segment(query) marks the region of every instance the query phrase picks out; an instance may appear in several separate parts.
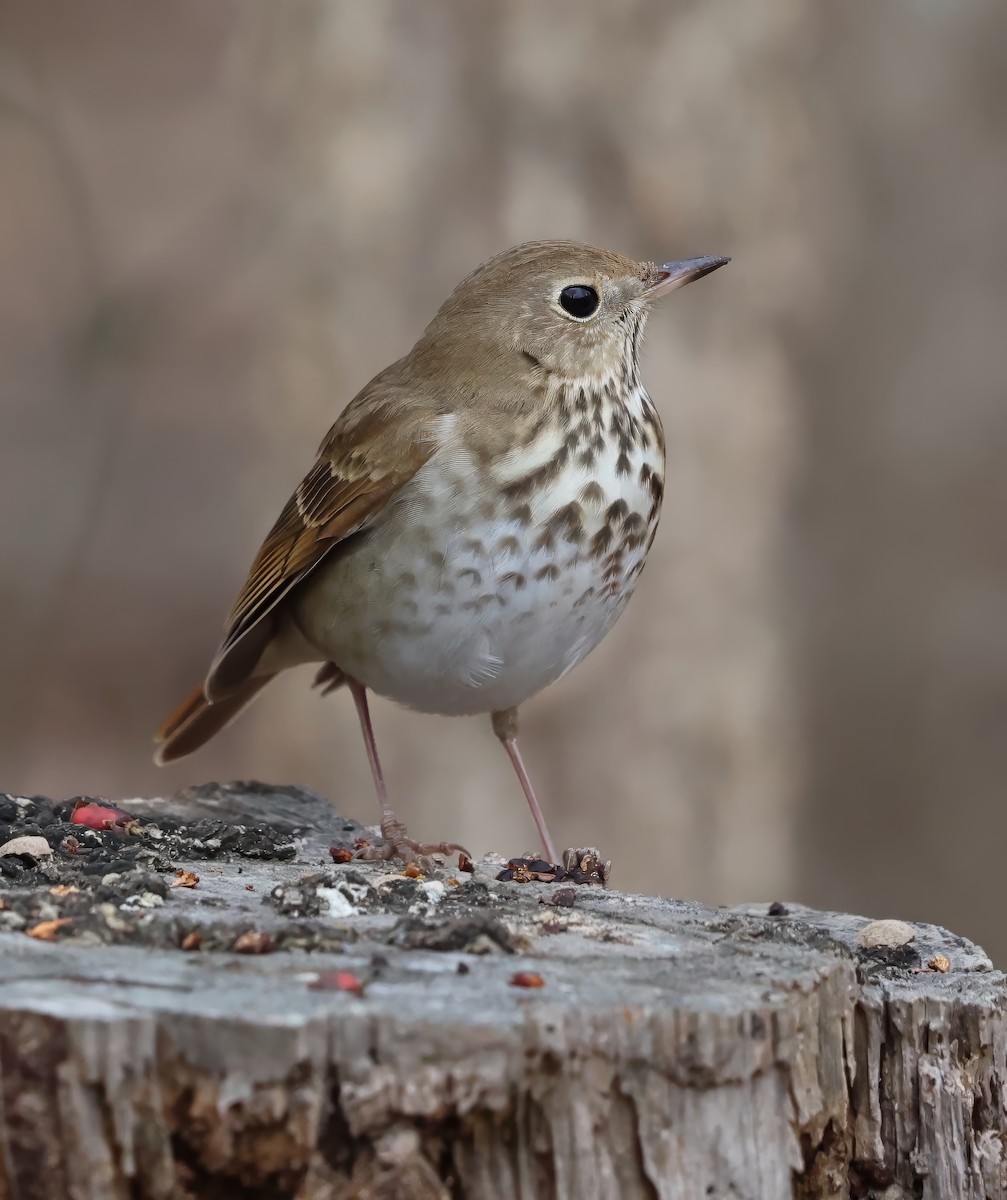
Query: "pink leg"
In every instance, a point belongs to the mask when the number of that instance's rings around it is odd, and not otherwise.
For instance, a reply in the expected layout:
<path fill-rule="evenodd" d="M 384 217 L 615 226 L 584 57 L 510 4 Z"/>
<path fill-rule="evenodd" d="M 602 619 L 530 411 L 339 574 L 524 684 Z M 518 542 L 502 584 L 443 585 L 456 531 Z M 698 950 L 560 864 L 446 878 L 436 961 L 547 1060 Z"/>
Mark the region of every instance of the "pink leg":
<path fill-rule="evenodd" d="M 522 759 L 517 742 L 518 725 L 517 708 L 491 714 L 494 732 L 503 744 L 517 775 L 529 807 L 548 860 L 550 864 L 559 865 L 559 860 L 529 776 Z"/>
<path fill-rule="evenodd" d="M 385 824 L 397 823 L 396 815 L 391 807 L 381 765 L 378 755 L 365 687 L 350 679 L 349 684 L 357 712 L 365 745 L 365 748 L 381 810 L 381 826 L 383 832 Z"/>
<path fill-rule="evenodd" d="M 380 827 L 385 843 L 383 847 L 373 847 L 360 853 L 362 858 L 401 859 L 407 863 L 415 863 L 428 872 L 432 867 L 425 856 L 436 853 L 447 855 L 458 852 L 469 856 L 463 846 L 451 843 L 420 843 L 409 837 L 405 828 L 391 806 L 377 750 L 365 687 L 347 676 L 347 682 L 354 700 L 381 811 Z"/>

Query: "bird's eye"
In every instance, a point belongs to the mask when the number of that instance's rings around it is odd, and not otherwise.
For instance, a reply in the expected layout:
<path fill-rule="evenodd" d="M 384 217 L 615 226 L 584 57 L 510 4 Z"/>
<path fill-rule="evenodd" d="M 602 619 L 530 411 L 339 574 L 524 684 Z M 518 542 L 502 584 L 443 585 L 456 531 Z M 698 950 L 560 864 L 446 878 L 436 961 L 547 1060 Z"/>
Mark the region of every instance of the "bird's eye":
<path fill-rule="evenodd" d="M 599 294 L 593 287 L 582 285 L 569 285 L 562 290 L 559 297 L 559 302 L 562 308 L 574 318 L 584 319 L 591 316 L 599 306 Z"/>

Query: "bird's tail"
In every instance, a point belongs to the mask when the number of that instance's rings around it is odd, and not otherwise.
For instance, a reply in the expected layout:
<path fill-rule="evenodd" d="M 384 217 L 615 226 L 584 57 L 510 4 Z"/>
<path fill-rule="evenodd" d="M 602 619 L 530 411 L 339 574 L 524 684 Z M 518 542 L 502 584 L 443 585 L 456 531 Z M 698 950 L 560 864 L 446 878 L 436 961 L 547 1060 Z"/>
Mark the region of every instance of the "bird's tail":
<path fill-rule="evenodd" d="M 163 765 L 190 754 L 201 746 L 235 718 L 274 676 L 268 674 L 248 679 L 231 694 L 211 704 L 208 700 L 201 685 L 194 689 L 164 723 L 155 736 L 156 743 L 155 762 Z"/>

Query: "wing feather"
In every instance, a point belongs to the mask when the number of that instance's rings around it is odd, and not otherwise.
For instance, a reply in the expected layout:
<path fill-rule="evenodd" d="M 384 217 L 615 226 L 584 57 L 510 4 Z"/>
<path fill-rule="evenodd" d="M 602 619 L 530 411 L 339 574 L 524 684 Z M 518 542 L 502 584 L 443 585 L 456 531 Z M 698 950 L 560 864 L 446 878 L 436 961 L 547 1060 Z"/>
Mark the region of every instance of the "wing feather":
<path fill-rule="evenodd" d="M 323 441 L 317 460 L 286 505 L 261 546 L 227 621 L 224 638 L 207 678 L 206 689 L 209 699 L 220 699 L 241 684 L 253 669 L 272 634 L 270 615 L 286 594 L 312 570 L 335 546 L 367 526 L 431 457 L 437 445 L 430 427 L 417 421 L 410 406 L 351 404 Z"/>

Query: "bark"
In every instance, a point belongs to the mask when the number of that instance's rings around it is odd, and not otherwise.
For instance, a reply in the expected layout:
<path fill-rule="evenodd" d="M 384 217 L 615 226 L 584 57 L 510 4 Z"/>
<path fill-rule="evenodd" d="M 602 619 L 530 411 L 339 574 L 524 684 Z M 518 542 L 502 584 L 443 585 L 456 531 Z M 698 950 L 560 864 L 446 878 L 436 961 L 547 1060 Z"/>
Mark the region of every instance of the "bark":
<path fill-rule="evenodd" d="M 282 823 L 295 811 L 314 824 L 293 862 L 192 862 L 199 886 L 176 889 L 146 917 L 148 945 L 105 945 L 93 934 L 50 943 L 15 932 L 0 933 L 0 1199 L 168 1200 L 251 1197 L 326 1200 L 546 1197 L 567 1200 L 824 1197 L 942 1200 L 1005 1196 L 1005 980 L 976 946 L 934 925 L 869 925 L 865 918 L 764 905 L 727 909 L 564 884 L 497 882 L 502 862 L 482 862 L 471 877 L 447 868 L 436 881 L 406 879 L 384 864 L 332 864 L 327 850 L 350 826 L 305 793 L 230 791 L 201 811 Z M 306 949 L 256 953 L 182 952 L 172 940 L 203 922 L 205 946 L 221 944 L 221 930 L 258 934 L 260 951 L 299 937 Z M 364 994 L 347 991 L 338 970 L 356 977 Z"/>

